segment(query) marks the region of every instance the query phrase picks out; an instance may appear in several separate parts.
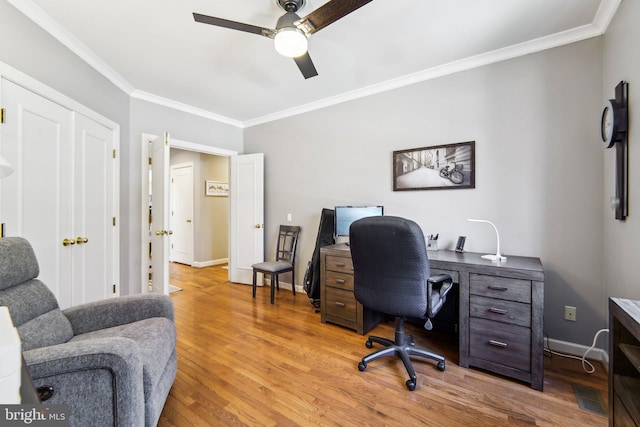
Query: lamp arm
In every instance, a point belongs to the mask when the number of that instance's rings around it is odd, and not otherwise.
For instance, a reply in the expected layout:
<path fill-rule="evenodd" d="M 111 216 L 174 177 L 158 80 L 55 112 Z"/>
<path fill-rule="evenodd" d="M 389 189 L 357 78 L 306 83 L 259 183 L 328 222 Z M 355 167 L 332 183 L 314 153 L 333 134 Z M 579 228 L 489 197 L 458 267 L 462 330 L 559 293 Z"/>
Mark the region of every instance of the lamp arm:
<path fill-rule="evenodd" d="M 497 242 L 497 249 L 495 257 L 496 260 L 499 260 L 506 259 L 506 257 L 502 256 L 500 250 L 500 239 L 499 232 L 496 226 L 491 221 L 478 219 L 467 219 L 468 221 L 475 222 L 481 222 L 490 224 L 494 229 L 496 234 Z"/>

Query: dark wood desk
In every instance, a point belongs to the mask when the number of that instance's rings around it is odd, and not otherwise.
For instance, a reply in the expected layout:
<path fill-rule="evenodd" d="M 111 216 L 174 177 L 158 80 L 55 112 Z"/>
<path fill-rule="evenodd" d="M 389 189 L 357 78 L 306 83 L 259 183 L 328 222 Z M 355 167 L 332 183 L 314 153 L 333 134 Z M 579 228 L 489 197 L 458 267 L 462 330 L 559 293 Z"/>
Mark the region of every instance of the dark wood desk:
<path fill-rule="evenodd" d="M 493 262 L 481 258 L 482 254 L 441 250 L 428 252 L 432 274 L 449 273 L 459 288 L 459 365 L 465 367 L 477 367 L 529 383 L 533 389 L 543 390 L 543 334 L 544 272 L 539 258 L 511 256 L 505 261 Z M 353 293 L 353 269 L 349 247 L 344 244 L 339 244 L 321 248 L 321 321 L 335 323 L 355 330 L 364 335 L 382 319 L 381 315 L 367 309 L 355 300 Z"/>

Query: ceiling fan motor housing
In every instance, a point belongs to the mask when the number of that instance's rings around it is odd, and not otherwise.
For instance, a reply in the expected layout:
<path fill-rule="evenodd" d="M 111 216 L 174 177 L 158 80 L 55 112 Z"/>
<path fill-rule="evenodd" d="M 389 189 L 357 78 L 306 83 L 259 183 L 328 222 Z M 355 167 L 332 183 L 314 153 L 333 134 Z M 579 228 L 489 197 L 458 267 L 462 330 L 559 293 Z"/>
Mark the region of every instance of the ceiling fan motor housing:
<path fill-rule="evenodd" d="M 276 0 L 277 4 L 284 10 L 287 12 L 296 12 L 303 8 L 305 4 L 305 0 Z"/>

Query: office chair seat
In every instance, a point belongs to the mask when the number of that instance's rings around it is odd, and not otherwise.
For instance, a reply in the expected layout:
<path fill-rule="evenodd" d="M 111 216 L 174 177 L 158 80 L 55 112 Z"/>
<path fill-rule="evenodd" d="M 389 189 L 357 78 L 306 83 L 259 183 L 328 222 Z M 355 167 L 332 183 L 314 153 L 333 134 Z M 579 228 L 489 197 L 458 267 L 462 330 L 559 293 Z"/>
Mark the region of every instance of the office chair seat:
<path fill-rule="evenodd" d="M 409 390 L 415 390 L 417 379 L 410 357 L 415 356 L 436 360 L 438 370 L 445 371 L 445 361 L 444 357 L 415 346 L 414 336 L 405 334 L 404 324 L 407 317 L 425 319 L 425 329 L 431 329 L 431 318 L 436 315 L 445 302 L 447 294 L 452 286 L 452 278 L 446 274 L 431 276 L 424 237 L 421 229 L 415 222 L 399 217 L 382 216 L 365 218 L 354 222 L 350 228 L 350 246 L 354 271 L 354 291 L 356 299 L 365 307 L 395 317 L 396 325 L 394 340 L 373 336 L 368 337 L 366 344 L 367 348 L 372 348 L 374 342 L 385 347 L 363 358 L 358 365 L 359 371 L 364 371 L 370 362 L 388 356 L 395 356 L 401 359 L 409 375 L 406 385 Z"/>

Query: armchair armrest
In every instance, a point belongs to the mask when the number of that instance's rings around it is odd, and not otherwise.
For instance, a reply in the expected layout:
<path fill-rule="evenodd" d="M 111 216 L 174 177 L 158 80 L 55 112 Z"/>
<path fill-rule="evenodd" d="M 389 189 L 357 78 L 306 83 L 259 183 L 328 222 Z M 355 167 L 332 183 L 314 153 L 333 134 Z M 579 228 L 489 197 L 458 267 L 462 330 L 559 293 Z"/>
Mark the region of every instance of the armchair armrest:
<path fill-rule="evenodd" d="M 97 301 L 80 305 L 63 310 L 62 313 L 67 317 L 71 324 L 75 335 L 126 324 L 153 317 L 164 317 L 174 321 L 174 313 L 173 304 L 169 296 L 157 294 L 136 294 Z"/>
<path fill-rule="evenodd" d="M 120 425 L 144 425 L 144 412 L 143 363 L 138 346 L 131 339 L 120 337 L 111 337 L 67 343 L 25 351 L 23 355 L 26 365 L 35 387 L 50 387 L 51 397 L 47 402 L 53 404 L 66 404 L 70 406 L 71 416 L 81 420 L 88 416 L 96 422 L 114 417 L 113 423 Z"/>

